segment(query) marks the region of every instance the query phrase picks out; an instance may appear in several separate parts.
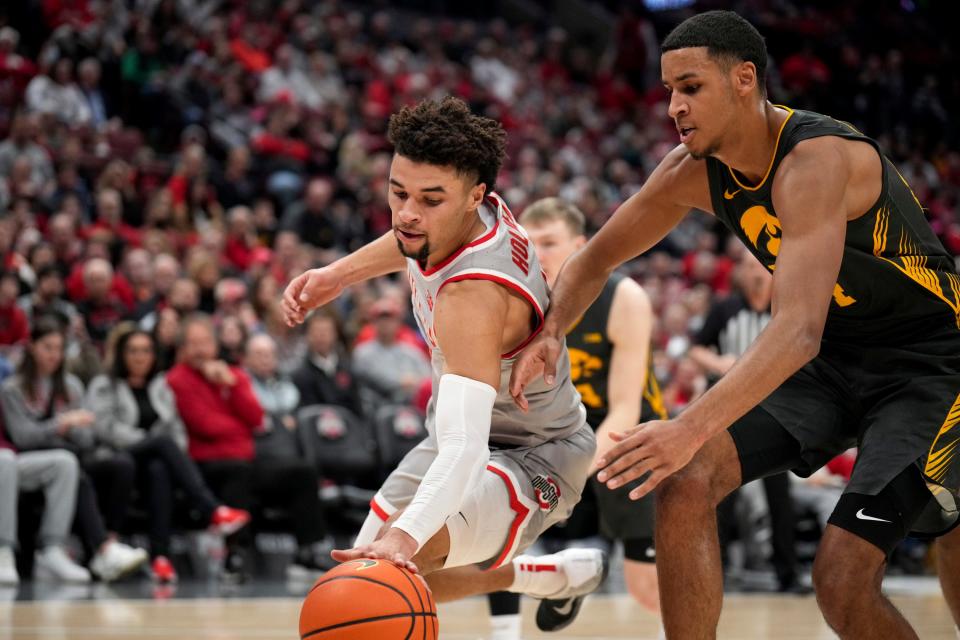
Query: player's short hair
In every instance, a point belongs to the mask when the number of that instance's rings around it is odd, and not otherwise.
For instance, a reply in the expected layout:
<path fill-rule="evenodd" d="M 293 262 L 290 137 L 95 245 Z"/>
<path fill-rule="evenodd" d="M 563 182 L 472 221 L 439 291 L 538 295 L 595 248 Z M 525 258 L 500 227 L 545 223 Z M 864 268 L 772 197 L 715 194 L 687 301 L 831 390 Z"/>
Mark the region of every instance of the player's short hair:
<path fill-rule="evenodd" d="M 756 68 L 758 85 L 762 94 L 765 94 L 765 80 L 768 58 L 764 39 L 752 24 L 733 11 L 715 10 L 692 16 L 675 27 L 664 40 L 661 46 L 661 53 L 685 48 L 706 47 L 710 56 L 726 67 L 741 62 L 752 62 Z"/>
<path fill-rule="evenodd" d="M 505 156 L 506 134 L 500 123 L 492 119 L 474 115 L 462 100 L 449 96 L 439 101 L 425 100 L 412 107 L 405 107 L 389 119 L 388 138 L 396 153 L 415 162 L 455 168 L 458 173 L 476 177 L 476 184 L 485 184 L 487 194 L 494 189 L 496 179 Z"/>
<path fill-rule="evenodd" d="M 524 210 L 519 219 L 520 224 L 526 226 L 534 226 L 558 220 L 563 221 L 574 236 L 585 235 L 585 216 L 576 205 L 564 199 L 553 197 L 539 199 L 532 203 Z"/>

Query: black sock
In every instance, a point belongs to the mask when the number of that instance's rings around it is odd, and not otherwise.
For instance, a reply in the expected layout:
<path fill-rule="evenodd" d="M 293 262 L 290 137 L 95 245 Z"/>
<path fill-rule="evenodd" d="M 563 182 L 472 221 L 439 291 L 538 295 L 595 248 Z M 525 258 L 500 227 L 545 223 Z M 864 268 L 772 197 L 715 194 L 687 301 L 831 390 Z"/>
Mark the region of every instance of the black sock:
<path fill-rule="evenodd" d="M 502 615 L 515 615 L 520 613 L 520 594 L 505 591 L 488 594 L 488 600 L 491 615 L 497 616 Z"/>

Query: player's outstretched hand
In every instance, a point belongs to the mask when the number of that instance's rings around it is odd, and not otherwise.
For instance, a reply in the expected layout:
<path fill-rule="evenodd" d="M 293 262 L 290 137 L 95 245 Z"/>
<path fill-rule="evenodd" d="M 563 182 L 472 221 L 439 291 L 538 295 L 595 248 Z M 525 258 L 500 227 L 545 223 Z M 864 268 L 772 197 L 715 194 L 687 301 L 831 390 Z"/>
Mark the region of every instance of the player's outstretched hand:
<path fill-rule="evenodd" d="M 695 440 L 691 438 L 690 429 L 673 420 L 647 422 L 621 433 L 610 433 L 617 444 L 602 456 L 596 464 L 600 469 L 598 480 L 606 484 L 609 489 L 615 489 L 649 473 L 645 481 L 629 493 L 631 500 L 637 500 L 654 490 L 663 479 L 682 468 L 688 463 L 699 448 Z"/>
<path fill-rule="evenodd" d="M 308 270 L 290 282 L 284 293 L 281 306 L 286 324 L 291 327 L 303 322 L 308 312 L 325 304 L 339 296 L 343 289 L 342 281 L 339 275 L 331 265 L 323 268 Z"/>
<path fill-rule="evenodd" d="M 331 550 L 331 557 L 335 560 L 342 563 L 347 561 L 365 558 L 388 560 L 398 565 L 406 568 L 413 573 L 419 573 L 419 569 L 411 559 L 416 551 L 417 544 L 413 538 L 399 529 L 391 528 L 383 537 L 369 544 L 360 546 L 345 550 Z"/>
<path fill-rule="evenodd" d="M 542 333 L 521 352 L 514 364 L 511 374 L 509 389 L 516 405 L 524 412 L 528 411 L 529 405 L 524 393 L 526 386 L 541 374 L 548 385 L 554 384 L 556 375 L 556 365 L 563 349 L 562 340 L 546 334 Z"/>

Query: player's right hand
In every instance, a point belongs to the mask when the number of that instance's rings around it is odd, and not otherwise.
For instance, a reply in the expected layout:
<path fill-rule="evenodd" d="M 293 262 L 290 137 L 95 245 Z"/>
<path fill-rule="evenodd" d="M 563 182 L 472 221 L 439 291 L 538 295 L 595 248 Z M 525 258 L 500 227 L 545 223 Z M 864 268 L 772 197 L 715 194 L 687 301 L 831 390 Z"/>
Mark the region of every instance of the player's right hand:
<path fill-rule="evenodd" d="M 556 376 L 556 365 L 563 349 L 562 339 L 548 334 L 542 333 L 523 350 L 514 364 L 511 374 L 509 389 L 515 403 L 522 412 L 528 412 L 529 405 L 524 393 L 526 386 L 541 374 L 548 385 L 554 384 Z"/>
<path fill-rule="evenodd" d="M 290 282 L 283 295 L 282 308 L 286 324 L 291 328 L 303 322 L 308 312 L 325 304 L 339 296 L 343 289 L 342 279 L 331 265 L 323 268 L 308 270 Z"/>

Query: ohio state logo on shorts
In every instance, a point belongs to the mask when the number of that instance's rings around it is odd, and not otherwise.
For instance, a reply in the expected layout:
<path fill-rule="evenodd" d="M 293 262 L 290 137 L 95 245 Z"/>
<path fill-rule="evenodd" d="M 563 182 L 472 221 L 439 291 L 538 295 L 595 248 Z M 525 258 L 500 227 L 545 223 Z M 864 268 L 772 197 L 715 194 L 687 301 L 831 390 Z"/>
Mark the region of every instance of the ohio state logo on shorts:
<path fill-rule="evenodd" d="M 535 491 L 535 496 L 539 506 L 542 511 L 551 512 L 557 507 L 561 493 L 559 486 L 550 476 L 538 475 L 532 481 Z"/>

